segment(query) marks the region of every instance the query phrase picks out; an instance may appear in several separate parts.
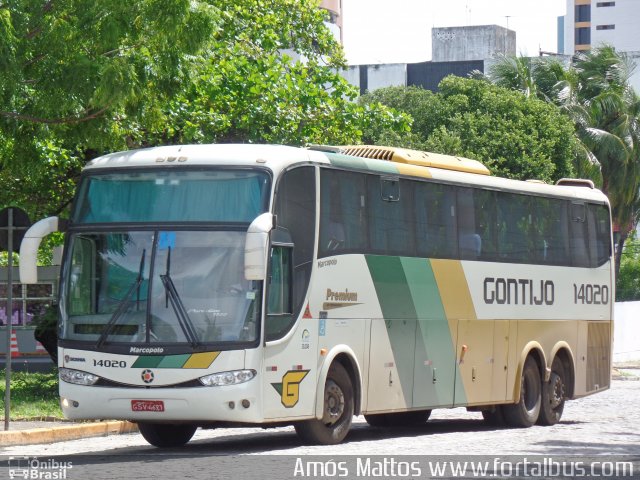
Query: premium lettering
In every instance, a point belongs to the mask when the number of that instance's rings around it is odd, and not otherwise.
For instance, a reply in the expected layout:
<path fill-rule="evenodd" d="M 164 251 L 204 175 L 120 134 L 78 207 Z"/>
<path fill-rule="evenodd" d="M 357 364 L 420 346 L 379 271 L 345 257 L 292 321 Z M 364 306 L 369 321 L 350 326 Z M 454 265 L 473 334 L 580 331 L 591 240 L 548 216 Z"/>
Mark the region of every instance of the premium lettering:
<path fill-rule="evenodd" d="M 486 304 L 529 305 L 553 305 L 555 298 L 555 287 L 553 281 L 547 280 L 540 280 L 505 278 L 486 277 L 483 283 L 484 300 Z"/>
<path fill-rule="evenodd" d="M 332 291 L 331 289 L 327 289 L 326 294 L 326 300 L 337 301 L 353 302 L 357 302 L 358 298 L 357 292 L 351 292 L 347 289 L 344 291 Z"/>

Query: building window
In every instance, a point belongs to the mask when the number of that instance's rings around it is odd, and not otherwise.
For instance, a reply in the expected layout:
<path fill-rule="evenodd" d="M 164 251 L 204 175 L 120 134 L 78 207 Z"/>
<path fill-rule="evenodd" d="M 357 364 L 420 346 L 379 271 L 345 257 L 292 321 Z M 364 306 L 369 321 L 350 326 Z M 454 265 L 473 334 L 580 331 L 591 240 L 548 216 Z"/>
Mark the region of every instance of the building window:
<path fill-rule="evenodd" d="M 8 291 L 6 282 L 0 285 L 0 325 L 6 325 L 10 316 L 12 326 L 32 326 L 34 319 L 43 313 L 52 302 L 55 297 L 54 287 L 53 283 L 31 284 L 12 284 L 13 297 L 12 310 L 11 315 L 7 310 L 7 301 Z"/>
<path fill-rule="evenodd" d="M 610 1 L 606 2 L 597 2 L 596 6 L 599 8 L 602 7 L 614 7 L 615 5 L 615 1 Z"/>
<path fill-rule="evenodd" d="M 575 22 L 587 22 L 591 21 L 591 5 L 575 5 Z"/>
<path fill-rule="evenodd" d="M 597 27 L 596 25 L 596 30 L 611 30 L 615 29 L 615 25 L 598 25 Z"/>
<path fill-rule="evenodd" d="M 591 31 L 590 27 L 575 28 L 575 45 L 587 45 L 591 43 L 590 36 Z"/>

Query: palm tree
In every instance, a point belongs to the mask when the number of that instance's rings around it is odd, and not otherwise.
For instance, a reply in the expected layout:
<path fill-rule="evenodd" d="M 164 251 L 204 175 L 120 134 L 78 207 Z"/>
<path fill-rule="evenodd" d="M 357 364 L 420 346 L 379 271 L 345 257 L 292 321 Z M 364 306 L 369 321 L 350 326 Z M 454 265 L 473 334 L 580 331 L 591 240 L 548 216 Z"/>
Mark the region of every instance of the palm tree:
<path fill-rule="evenodd" d="M 562 80 L 566 80 L 567 66 L 561 61 L 555 58 L 545 57 L 519 57 L 503 55 L 499 55 L 494 63 L 490 66 L 487 78 L 494 83 L 501 86 L 522 92 L 527 97 L 533 96 L 551 103 L 555 103 Z"/>
<path fill-rule="evenodd" d="M 625 54 L 617 52 L 610 46 L 604 46 L 585 53 L 578 54 L 573 65 L 577 80 L 573 93 L 562 97 L 565 101 L 564 105 L 576 123 L 577 135 L 599 164 L 602 190 L 608 195 L 611 203 L 613 220 L 619 234 L 616 238 L 616 272 L 618 272 L 623 244 L 635 223 L 637 217 L 640 182 L 640 99 L 629 82 L 635 66 Z"/>
<path fill-rule="evenodd" d="M 492 82 L 523 92 L 526 96 L 533 95 L 555 104 L 574 120 L 580 149 L 574 163 L 578 174 L 593 179 L 609 197 L 615 226 L 619 233 L 616 237 L 616 274 L 619 270 L 622 245 L 636 222 L 640 208 L 640 99 L 630 84 L 630 78 L 635 65 L 625 54 L 617 52 L 610 46 L 603 46 L 587 52 L 577 54 L 572 66 L 566 66 L 557 60 L 542 58 L 531 59 L 510 57 L 502 57 L 491 67 L 488 77 Z"/>

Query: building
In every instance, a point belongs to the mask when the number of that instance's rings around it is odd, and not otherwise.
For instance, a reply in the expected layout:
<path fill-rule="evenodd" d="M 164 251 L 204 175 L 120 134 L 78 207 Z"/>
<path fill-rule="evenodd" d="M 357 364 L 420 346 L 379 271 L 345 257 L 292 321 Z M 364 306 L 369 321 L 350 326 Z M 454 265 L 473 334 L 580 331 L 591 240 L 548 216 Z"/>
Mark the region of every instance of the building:
<path fill-rule="evenodd" d="M 516 32 L 497 25 L 483 25 L 481 26 L 446 27 L 432 29 L 432 62 L 480 61 L 494 57 L 498 54 L 516 55 Z"/>
<path fill-rule="evenodd" d="M 451 74 L 464 77 L 474 71 L 485 72 L 488 64 L 499 54 L 516 55 L 516 32 L 496 25 L 432 28 L 432 61 L 406 64 L 357 65 L 351 66 L 342 75 L 352 84 L 358 87 L 361 94 L 381 88 L 392 86 L 419 86 L 435 92 L 441 80 Z"/>
<path fill-rule="evenodd" d="M 562 53 L 569 54 L 589 50 L 593 47 L 604 44 L 612 45 L 620 52 L 640 52 L 640 37 L 637 30 L 637 23 L 640 18 L 640 0 L 630 0 L 601 1 L 593 0 L 567 0 L 567 13 L 562 22 L 563 32 L 557 35 L 565 40 Z"/>

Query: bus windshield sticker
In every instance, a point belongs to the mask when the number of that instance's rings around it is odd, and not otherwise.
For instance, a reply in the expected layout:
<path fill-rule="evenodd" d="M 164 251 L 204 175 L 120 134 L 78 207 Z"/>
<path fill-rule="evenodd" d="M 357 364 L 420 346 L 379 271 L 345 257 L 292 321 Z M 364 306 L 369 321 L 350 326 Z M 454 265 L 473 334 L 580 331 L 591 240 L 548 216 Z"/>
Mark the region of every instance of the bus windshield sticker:
<path fill-rule="evenodd" d="M 159 236 L 158 247 L 161 250 L 166 250 L 170 248 L 175 248 L 176 238 L 176 232 L 160 232 Z"/>

